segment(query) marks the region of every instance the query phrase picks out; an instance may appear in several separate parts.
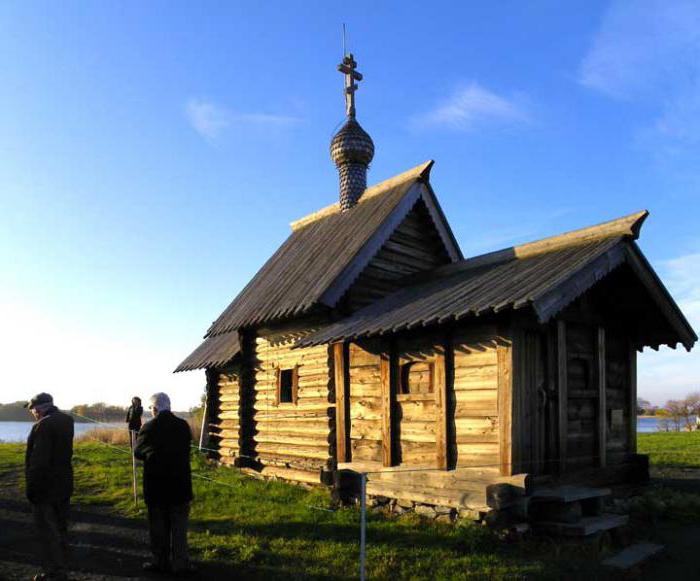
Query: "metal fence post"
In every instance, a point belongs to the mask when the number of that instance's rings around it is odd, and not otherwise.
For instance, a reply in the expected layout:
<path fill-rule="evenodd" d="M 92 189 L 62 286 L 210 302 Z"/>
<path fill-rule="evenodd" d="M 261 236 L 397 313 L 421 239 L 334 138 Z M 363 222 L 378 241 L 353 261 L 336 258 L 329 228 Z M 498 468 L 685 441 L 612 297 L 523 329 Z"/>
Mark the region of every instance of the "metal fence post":
<path fill-rule="evenodd" d="M 366 577 L 366 494 L 367 474 L 362 472 L 361 477 L 361 510 L 360 533 L 360 581 L 365 581 Z"/>

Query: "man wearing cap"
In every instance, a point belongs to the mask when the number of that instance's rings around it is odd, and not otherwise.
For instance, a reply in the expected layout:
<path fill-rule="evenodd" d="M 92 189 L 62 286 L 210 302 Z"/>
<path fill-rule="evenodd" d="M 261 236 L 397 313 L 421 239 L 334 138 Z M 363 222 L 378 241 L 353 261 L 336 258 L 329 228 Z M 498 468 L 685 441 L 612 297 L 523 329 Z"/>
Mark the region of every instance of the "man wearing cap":
<path fill-rule="evenodd" d="M 34 580 L 66 580 L 66 567 L 68 543 L 67 538 L 67 528 L 70 500 L 73 488 L 72 460 L 74 425 L 73 419 L 68 415 L 63 413 L 54 405 L 52 396 L 46 393 L 39 393 L 26 404 L 36 420 L 28 437 L 25 460 L 26 494 L 32 506 L 33 515 L 42 553 L 43 572 L 36 575 Z"/>
<path fill-rule="evenodd" d="M 184 420 L 175 416 L 170 410 L 170 398 L 163 392 L 152 395 L 149 406 L 154 418 L 142 426 L 138 434 L 134 451 L 136 458 L 144 461 L 143 484 L 145 502 L 147 506 L 151 549 L 154 561 L 144 563 L 144 570 L 156 572 L 186 573 L 192 570 L 188 557 L 187 530 L 190 503 L 193 497 L 191 480 L 190 455 L 192 436 L 189 424 Z"/>

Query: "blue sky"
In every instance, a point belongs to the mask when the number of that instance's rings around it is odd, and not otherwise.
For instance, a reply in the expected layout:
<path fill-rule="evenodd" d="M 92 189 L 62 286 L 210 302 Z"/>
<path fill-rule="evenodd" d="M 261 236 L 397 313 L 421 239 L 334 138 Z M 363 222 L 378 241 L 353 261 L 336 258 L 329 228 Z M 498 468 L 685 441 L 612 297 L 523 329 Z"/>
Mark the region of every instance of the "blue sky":
<path fill-rule="evenodd" d="M 309 2 L 45 2 L 0 3 L 0 261 L 0 402 L 20 399 L 40 390 L 51 390 L 61 406 L 99 399 L 122 404 L 132 395 L 168 390 L 178 408 L 196 403 L 204 382 L 204 373 L 170 374 L 196 344 L 209 324 L 288 234 L 289 222 L 336 200 L 337 175 L 327 153 L 330 138 L 343 117 L 342 78 L 334 69 L 341 57 L 341 22 L 348 23 L 348 42 L 365 77 L 357 94 L 358 118 L 377 144 L 369 182 L 380 181 L 430 158 L 437 160 L 431 180 L 466 256 L 595 223 L 647 207 L 652 212 L 639 243 L 696 326 L 700 328 L 700 197 L 700 4 L 681 1 L 672 2 L 556 2 L 445 3 Z M 640 394 L 658 403 L 699 388 L 700 355 L 663 349 L 640 357 Z"/>

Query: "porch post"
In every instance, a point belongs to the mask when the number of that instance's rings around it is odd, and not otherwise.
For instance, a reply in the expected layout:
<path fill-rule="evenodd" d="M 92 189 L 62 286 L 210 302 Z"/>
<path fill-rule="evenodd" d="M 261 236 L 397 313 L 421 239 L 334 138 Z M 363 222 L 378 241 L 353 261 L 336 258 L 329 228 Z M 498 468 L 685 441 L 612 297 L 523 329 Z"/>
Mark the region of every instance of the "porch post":
<path fill-rule="evenodd" d="M 395 465 L 394 421 L 396 370 L 396 353 L 393 344 L 383 349 L 380 356 L 380 372 L 382 403 L 382 454 L 384 466 L 389 467 Z"/>
<path fill-rule="evenodd" d="M 338 464 L 351 461 L 350 432 L 349 403 L 349 345 L 343 342 L 332 344 L 333 353 L 336 407 L 336 455 Z"/>
<path fill-rule="evenodd" d="M 634 344 L 630 344 L 629 351 L 629 392 L 628 407 L 629 411 L 628 438 L 629 453 L 633 454 L 637 454 L 637 362 L 637 350 Z"/>
<path fill-rule="evenodd" d="M 432 374 L 433 372 L 432 383 L 437 394 L 438 410 L 438 423 L 436 433 L 437 463 L 437 468 L 445 470 L 449 469 L 449 453 L 448 449 L 449 443 L 448 438 L 449 398 L 446 369 L 446 351 L 448 347 L 448 342 L 443 340 L 443 351 L 437 353 L 433 365 Z"/>
<path fill-rule="evenodd" d="M 597 330 L 597 370 L 598 392 L 598 445 L 599 465 L 605 468 L 607 461 L 606 457 L 607 443 L 607 429 L 606 372 L 606 336 L 604 327 L 599 326 Z"/>
<path fill-rule="evenodd" d="M 568 416 L 567 350 L 566 341 L 566 323 L 562 320 L 557 320 L 557 356 L 558 400 L 559 454 L 559 469 L 560 473 L 566 472 L 567 458 Z"/>

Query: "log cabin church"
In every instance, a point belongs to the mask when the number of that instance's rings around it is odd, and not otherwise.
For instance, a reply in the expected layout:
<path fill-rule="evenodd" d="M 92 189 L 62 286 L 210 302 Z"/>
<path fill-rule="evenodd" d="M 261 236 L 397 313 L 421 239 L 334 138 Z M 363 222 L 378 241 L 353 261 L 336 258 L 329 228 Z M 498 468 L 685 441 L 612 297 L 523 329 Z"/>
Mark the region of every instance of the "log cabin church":
<path fill-rule="evenodd" d="M 330 152 L 340 176 L 339 201 L 292 223 L 289 237 L 208 329 L 202 342 L 175 371 L 206 369 L 208 442 L 220 462 L 265 476 L 352 489 L 354 474 L 367 473 L 367 493 L 380 497 L 483 513 L 504 502 L 490 492 L 505 483 L 514 495 L 529 495 L 538 487 L 553 483 L 598 484 L 645 478 L 646 459 L 636 453 L 636 356 L 646 346 L 692 347 L 698 337 L 636 244 L 647 211 L 638 212 L 602 224 L 478 256 L 464 258 L 430 183 L 431 160 L 372 187 L 366 187 L 367 170 L 374 154 L 374 143 L 355 118 L 355 90 L 361 77 L 351 54 L 338 67 L 345 77 L 346 121 L 331 141 Z"/>

